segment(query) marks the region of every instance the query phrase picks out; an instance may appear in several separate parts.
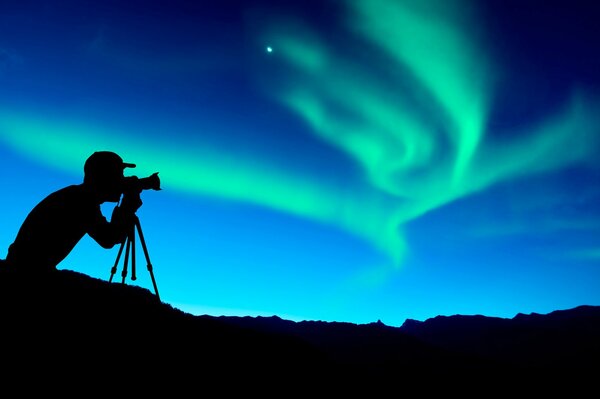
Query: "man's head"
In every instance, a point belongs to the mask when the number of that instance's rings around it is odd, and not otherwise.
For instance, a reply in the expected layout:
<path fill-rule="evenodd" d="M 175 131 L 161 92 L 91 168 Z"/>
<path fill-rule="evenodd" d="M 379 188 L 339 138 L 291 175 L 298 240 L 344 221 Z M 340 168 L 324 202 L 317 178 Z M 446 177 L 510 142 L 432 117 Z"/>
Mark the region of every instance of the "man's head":
<path fill-rule="evenodd" d="M 86 161 L 84 167 L 84 184 L 94 188 L 99 195 L 102 202 L 108 201 L 113 202 L 119 202 L 122 192 L 124 177 L 124 168 L 130 167 L 132 168 L 136 166 L 135 164 L 125 163 L 121 157 L 114 152 L 106 151 L 96 151 Z"/>

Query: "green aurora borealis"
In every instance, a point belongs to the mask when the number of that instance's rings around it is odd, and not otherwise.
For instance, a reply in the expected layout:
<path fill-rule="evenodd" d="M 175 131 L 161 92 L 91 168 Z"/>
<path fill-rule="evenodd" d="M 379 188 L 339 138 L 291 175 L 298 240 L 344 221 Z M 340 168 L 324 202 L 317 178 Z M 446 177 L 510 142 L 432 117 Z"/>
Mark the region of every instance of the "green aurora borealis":
<path fill-rule="evenodd" d="M 503 184 L 579 167 L 596 169 L 600 120 L 599 102 L 595 92 L 574 84 L 555 107 L 526 121 L 504 125 L 489 122 L 499 105 L 497 94 L 515 72 L 511 63 L 498 52 L 476 3 L 455 1 L 372 0 L 335 3 L 342 12 L 336 17 L 336 30 L 321 28 L 293 14 L 280 11 L 271 15 L 266 6 L 251 13 L 262 17 L 260 27 L 252 27 L 250 43 L 272 46 L 273 52 L 255 55 L 252 66 L 266 60 L 278 67 L 274 70 L 253 70 L 253 82 L 260 95 L 290 113 L 308 136 L 346 160 L 349 166 L 345 183 L 335 184 L 308 169 L 283 166 L 260 147 L 227 146 L 225 140 L 206 139 L 193 123 L 175 114 L 154 114 L 150 120 L 160 120 L 175 133 L 161 136 L 160 128 L 149 123 L 142 128 L 98 112 L 57 112 L 57 107 L 28 107 L 24 99 L 15 105 L 0 96 L 0 147 L 51 168 L 79 176 L 83 160 L 99 147 L 112 149 L 138 165 L 135 174 L 142 175 L 159 171 L 164 186 L 172 191 L 254 205 L 333 228 L 356 237 L 384 256 L 385 264 L 364 265 L 355 270 L 384 270 L 381 278 L 364 286 L 381 286 L 398 277 L 405 263 L 420 256 L 412 250 L 406 226 L 452 203 Z M 102 26 L 102 47 L 98 40 L 76 57 L 96 57 L 117 70 L 123 67 L 125 76 L 137 68 L 144 68 L 148 61 L 110 48 L 110 23 Z M 186 86 L 185 77 L 194 67 L 172 66 L 186 58 L 182 54 L 162 55 L 147 69 L 161 76 L 176 70 L 181 75 L 165 84 Z M 106 109 L 127 109 L 117 94 Z M 305 163 L 318 162 L 307 151 Z M 11 73 L 0 69 L 0 78 Z M 0 41 L 0 48 L 13 48 Z M 588 255 L 596 248 L 586 248 Z"/>

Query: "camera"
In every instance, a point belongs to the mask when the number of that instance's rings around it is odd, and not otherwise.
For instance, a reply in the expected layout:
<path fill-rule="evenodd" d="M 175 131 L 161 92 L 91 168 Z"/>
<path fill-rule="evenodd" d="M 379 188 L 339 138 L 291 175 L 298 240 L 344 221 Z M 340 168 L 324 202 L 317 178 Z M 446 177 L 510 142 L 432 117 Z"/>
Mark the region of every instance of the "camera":
<path fill-rule="evenodd" d="M 125 177 L 122 190 L 123 194 L 129 194 L 127 193 L 138 194 L 145 190 L 161 190 L 160 185 L 160 180 L 158 176 L 158 172 L 157 172 L 147 177 L 141 178 L 135 176 L 131 176 Z"/>

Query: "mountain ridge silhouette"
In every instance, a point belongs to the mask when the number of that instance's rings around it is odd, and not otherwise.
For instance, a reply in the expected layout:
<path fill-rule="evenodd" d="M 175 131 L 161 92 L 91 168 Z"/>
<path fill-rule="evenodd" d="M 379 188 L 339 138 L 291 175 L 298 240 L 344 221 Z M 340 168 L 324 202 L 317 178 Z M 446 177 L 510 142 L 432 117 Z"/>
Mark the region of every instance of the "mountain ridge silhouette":
<path fill-rule="evenodd" d="M 535 373 L 552 374 L 598 371 L 597 360 L 600 354 L 600 307 L 584 305 L 547 314 L 519 314 L 511 319 L 482 316 L 438 316 L 422 322 L 408 319 L 401 327 L 391 327 L 380 322 L 357 324 L 345 322 L 291 321 L 275 316 L 268 317 L 191 315 L 161 301 L 147 289 L 137 286 L 105 281 L 69 270 L 61 270 L 47 275 L 30 276 L 4 272 L 0 274 L 0 294 L 2 298 L 2 341 L 6 343 L 0 359 L 18 369 L 25 369 L 33 375 L 71 374 L 88 381 L 91 375 L 135 375 L 153 383 L 178 381 L 213 380 L 260 380 L 264 378 L 296 387 L 328 387 L 336 390 L 373 389 L 402 383 L 409 385 L 426 376 L 430 379 L 497 384 L 506 379 L 528 381 Z"/>

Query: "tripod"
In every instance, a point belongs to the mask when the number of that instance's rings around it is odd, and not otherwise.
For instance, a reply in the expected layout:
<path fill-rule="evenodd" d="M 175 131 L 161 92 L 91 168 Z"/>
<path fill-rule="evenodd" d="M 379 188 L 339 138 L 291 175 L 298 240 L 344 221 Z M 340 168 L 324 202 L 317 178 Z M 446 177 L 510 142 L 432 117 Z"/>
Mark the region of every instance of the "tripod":
<path fill-rule="evenodd" d="M 147 269 L 150 274 L 156 296 L 160 299 L 153 272 L 153 268 L 149 258 L 148 252 L 142 231 L 140 222 L 138 217 L 134 214 L 133 219 L 133 224 L 128 232 L 125 240 L 121 244 L 114 265 L 111 269 L 111 275 L 109 281 L 111 283 L 113 277 L 116 272 L 118 263 L 122 254 L 124 246 L 126 248 L 122 272 L 122 283 L 125 283 L 129 258 L 131 252 L 131 279 L 135 281 L 137 277 L 136 275 L 135 242 L 135 237 L 136 229 L 139 236 L 145 256 L 147 264 Z"/>

